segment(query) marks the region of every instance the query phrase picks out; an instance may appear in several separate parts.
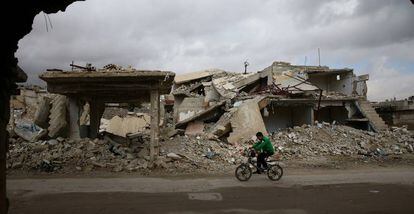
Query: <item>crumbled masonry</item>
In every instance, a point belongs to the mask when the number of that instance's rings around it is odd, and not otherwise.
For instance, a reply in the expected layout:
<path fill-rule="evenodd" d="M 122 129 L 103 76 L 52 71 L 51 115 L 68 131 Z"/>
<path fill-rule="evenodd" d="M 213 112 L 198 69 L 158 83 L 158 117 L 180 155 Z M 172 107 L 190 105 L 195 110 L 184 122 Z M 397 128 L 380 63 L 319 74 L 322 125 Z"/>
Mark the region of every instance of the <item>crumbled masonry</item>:
<path fill-rule="evenodd" d="M 127 172 L 140 171 L 145 172 L 150 170 L 150 166 L 147 145 L 139 152 L 133 144 L 129 147 L 109 141 L 96 139 L 92 140 L 88 139 L 77 141 L 61 138 L 44 141 L 28 142 L 20 139 L 11 139 L 7 168 L 15 170 L 34 170 L 58 173 L 65 173 L 81 171 L 88 172 L 95 170 L 107 170 L 115 172 L 123 171 Z M 414 143 L 414 135 L 405 128 L 395 128 L 391 130 L 379 133 L 364 131 L 345 126 L 319 123 L 314 126 L 305 125 L 301 127 L 296 127 L 273 134 L 270 138 L 276 149 L 276 155 L 281 161 L 294 159 L 299 160 L 311 160 L 316 157 L 327 156 L 325 157 L 337 156 L 354 157 L 363 159 L 369 157 L 386 157 L 390 155 L 397 155 L 413 153 Z M 177 136 L 168 138 L 161 143 L 162 149 L 153 169 L 158 169 L 168 173 L 217 172 L 240 163 L 243 159 L 241 152 L 250 145 L 249 143 L 241 144 L 228 144 L 218 141 L 206 139 L 206 136 Z"/>
<path fill-rule="evenodd" d="M 13 97 L 11 101 L 11 116 L 9 124 L 10 142 L 7 158 L 7 169 L 13 171 L 59 173 L 87 173 L 96 171 L 113 172 L 135 172 L 145 174 L 154 171 L 171 174 L 190 173 L 215 173 L 226 172 L 244 160 L 241 152 L 253 144 L 252 137 L 259 131 L 269 136 L 276 150 L 274 158 L 283 161 L 301 161 L 309 163 L 326 158 L 348 158 L 364 161 L 368 159 L 386 159 L 393 156 L 413 155 L 414 134 L 407 125 L 388 126 L 377 113 L 378 105 L 374 105 L 366 99 L 368 75 L 356 76 L 350 68 L 334 69 L 324 66 L 303 66 L 282 62 L 275 62 L 270 66 L 260 71 L 245 74 L 213 69 L 176 76 L 173 72 L 143 71 L 110 64 L 101 69 L 94 68 L 89 65 L 82 70 L 70 71 L 48 71 L 40 77 L 48 81 L 48 90 L 59 94 L 49 93 L 38 87 L 20 87 L 21 95 Z M 70 88 L 73 84 L 78 83 L 76 90 Z"/>

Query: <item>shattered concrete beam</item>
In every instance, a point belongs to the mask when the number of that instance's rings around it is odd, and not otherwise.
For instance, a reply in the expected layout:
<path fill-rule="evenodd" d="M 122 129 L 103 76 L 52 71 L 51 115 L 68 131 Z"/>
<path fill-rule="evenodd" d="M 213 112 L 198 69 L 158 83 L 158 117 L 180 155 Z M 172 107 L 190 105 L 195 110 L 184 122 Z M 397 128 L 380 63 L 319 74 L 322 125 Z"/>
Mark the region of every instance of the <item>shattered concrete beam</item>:
<path fill-rule="evenodd" d="M 177 128 L 181 128 L 185 127 L 188 123 L 193 121 L 196 120 L 202 120 L 200 119 L 212 113 L 221 107 L 226 103 L 226 101 L 222 101 L 217 104 L 208 108 L 205 110 L 196 114 L 193 116 L 182 121 L 176 123 L 175 127 Z"/>
<path fill-rule="evenodd" d="M 207 71 L 203 71 L 199 72 L 195 72 L 178 75 L 175 77 L 174 82 L 177 84 L 182 84 L 188 82 L 197 80 L 213 76 L 213 74 Z"/>
<path fill-rule="evenodd" d="M 233 144 L 238 142 L 239 143 L 243 142 L 250 139 L 253 136 L 259 131 L 267 135 L 267 131 L 260 111 L 260 106 L 266 106 L 267 102 L 265 97 L 257 97 L 257 98 L 249 100 L 244 101 L 238 108 L 237 106 L 237 111 L 232 115 L 231 122 L 232 131 L 227 139 L 229 143 Z"/>

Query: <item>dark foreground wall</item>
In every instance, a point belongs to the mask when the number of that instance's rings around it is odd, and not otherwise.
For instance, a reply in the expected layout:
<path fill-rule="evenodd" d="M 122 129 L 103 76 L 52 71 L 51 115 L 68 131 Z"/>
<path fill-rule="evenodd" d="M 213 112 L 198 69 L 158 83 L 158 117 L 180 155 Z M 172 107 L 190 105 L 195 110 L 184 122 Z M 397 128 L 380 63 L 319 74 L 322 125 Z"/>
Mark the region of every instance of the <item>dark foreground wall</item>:
<path fill-rule="evenodd" d="M 3 5 L 3 10 L 2 25 L 4 29 L 7 29 L 7 33 L 3 34 L 2 45 L 2 63 L 0 63 L 0 214 L 7 213 L 6 192 L 6 155 L 8 139 L 8 134 L 6 130 L 6 126 L 9 120 L 9 106 L 10 95 L 15 94 L 17 86 L 16 87 L 16 82 L 22 82 L 26 81 L 27 77 L 17 66 L 17 59 L 14 55 L 18 47 L 18 41 L 31 31 L 34 17 L 43 10 L 46 13 L 54 13 L 60 10 L 64 11 L 68 5 L 77 0 L 35 0 L 29 1 L 18 0 L 14 1 L 10 1 Z"/>

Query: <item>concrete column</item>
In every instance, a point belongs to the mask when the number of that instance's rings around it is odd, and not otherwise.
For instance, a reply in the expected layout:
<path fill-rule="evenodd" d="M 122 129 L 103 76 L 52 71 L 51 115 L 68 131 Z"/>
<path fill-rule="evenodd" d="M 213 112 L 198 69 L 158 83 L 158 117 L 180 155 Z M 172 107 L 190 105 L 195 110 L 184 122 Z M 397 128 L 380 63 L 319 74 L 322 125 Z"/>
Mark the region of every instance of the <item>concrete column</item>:
<path fill-rule="evenodd" d="M 80 134 L 79 115 L 80 110 L 79 108 L 78 99 L 77 99 L 73 97 L 69 97 L 69 138 L 73 140 L 81 139 L 80 138 Z"/>
<path fill-rule="evenodd" d="M 160 112 L 159 113 L 160 105 L 160 98 L 159 91 L 158 89 L 155 89 L 151 90 L 150 98 L 151 106 L 151 133 L 150 138 L 151 136 L 150 143 L 150 164 L 152 165 L 153 161 L 154 161 L 156 156 L 158 156 L 159 152 L 159 128 L 160 116 L 159 118 Z"/>
<path fill-rule="evenodd" d="M 100 120 L 102 116 L 105 109 L 105 105 L 103 102 L 97 101 L 90 101 L 90 130 L 89 137 L 92 138 L 92 139 L 97 137 L 99 129 L 100 124 Z"/>
<path fill-rule="evenodd" d="M 315 114 L 315 110 L 314 110 L 313 106 L 311 106 L 309 107 L 310 115 L 310 125 L 313 125 L 315 121 L 314 114 Z"/>
<path fill-rule="evenodd" d="M 159 109 L 160 115 L 160 125 L 161 127 L 165 127 L 166 125 L 166 117 L 165 102 L 161 103 L 160 104 L 160 109 L 159 107 L 160 111 Z"/>

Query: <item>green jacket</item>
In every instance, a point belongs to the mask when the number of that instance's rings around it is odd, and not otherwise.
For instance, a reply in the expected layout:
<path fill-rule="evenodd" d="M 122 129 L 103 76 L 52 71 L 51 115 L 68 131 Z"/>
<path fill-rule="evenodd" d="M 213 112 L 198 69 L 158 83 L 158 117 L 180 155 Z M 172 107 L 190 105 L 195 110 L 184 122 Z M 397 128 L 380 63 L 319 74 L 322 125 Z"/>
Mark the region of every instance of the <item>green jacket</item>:
<path fill-rule="evenodd" d="M 264 151 L 270 154 L 270 155 L 274 154 L 274 148 L 268 137 L 263 137 L 263 140 L 258 142 L 252 146 L 257 151 Z"/>

